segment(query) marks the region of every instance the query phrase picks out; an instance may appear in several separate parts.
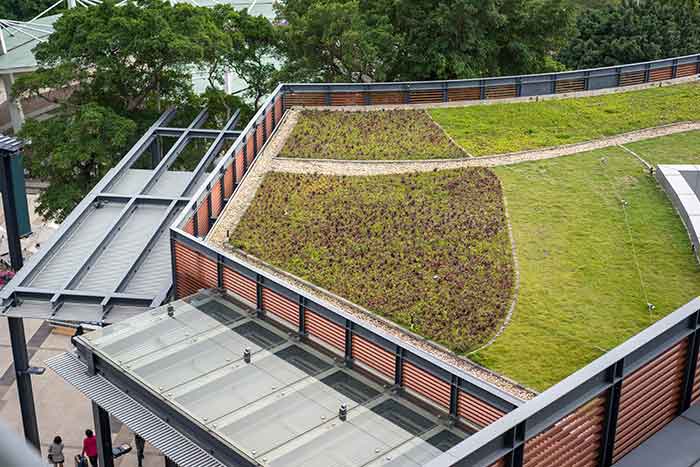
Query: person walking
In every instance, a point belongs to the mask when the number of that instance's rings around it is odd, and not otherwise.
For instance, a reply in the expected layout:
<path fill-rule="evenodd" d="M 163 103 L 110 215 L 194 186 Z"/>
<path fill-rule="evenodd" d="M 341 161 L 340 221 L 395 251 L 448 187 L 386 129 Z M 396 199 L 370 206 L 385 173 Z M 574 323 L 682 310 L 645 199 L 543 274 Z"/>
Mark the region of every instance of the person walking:
<path fill-rule="evenodd" d="M 83 449 L 81 454 L 88 457 L 91 467 L 98 467 L 97 457 L 98 457 L 97 445 L 97 441 L 92 430 L 88 429 L 85 432 L 86 437 L 83 441 Z"/>
<path fill-rule="evenodd" d="M 64 456 L 63 451 L 64 445 L 60 436 L 56 436 L 53 441 L 48 450 L 48 457 L 49 463 L 53 464 L 54 467 L 64 467 Z"/>
<path fill-rule="evenodd" d="M 145 441 L 142 437 L 135 433 L 134 438 L 138 463 L 138 467 L 143 467 L 144 454 L 145 446 Z"/>

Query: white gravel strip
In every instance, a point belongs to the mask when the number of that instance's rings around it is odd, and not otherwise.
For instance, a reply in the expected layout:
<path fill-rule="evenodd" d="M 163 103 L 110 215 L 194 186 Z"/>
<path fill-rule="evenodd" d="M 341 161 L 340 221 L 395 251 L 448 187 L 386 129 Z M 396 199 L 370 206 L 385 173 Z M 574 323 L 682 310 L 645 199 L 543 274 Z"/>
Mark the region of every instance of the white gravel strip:
<path fill-rule="evenodd" d="M 313 173 L 327 175 L 343 175 L 360 176 L 386 174 L 397 174 L 411 172 L 423 172 L 471 167 L 491 167 L 560 157 L 664 136 L 700 130 L 700 122 L 683 122 L 640 130 L 591 141 L 549 148 L 473 158 L 422 160 L 359 161 L 283 158 L 276 158 L 272 161 L 271 170 L 280 172 L 299 173 Z"/>
<path fill-rule="evenodd" d="M 206 241 L 222 246 L 228 244 L 228 233 L 233 231 L 252 202 L 257 191 L 267 173 L 271 168 L 273 158 L 277 155 L 284 145 L 299 117 L 299 112 L 295 110 L 288 110 L 266 144 L 241 182 L 238 188 L 226 205 L 207 236 Z"/>

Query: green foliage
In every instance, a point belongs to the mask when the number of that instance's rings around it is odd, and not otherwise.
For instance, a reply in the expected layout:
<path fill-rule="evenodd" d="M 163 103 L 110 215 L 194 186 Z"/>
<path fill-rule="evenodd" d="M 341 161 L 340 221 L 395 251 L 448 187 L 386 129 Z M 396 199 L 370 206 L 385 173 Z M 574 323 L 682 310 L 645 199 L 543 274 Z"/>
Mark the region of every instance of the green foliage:
<path fill-rule="evenodd" d="M 224 34 L 227 40 L 221 43 L 219 49 L 213 47 L 211 53 L 217 55 L 213 61 L 218 65 L 225 65 L 230 69 L 249 86 L 245 95 L 253 99 L 255 111 L 258 107 L 260 99 L 273 90 L 277 82 L 276 77 L 277 70 L 271 59 L 277 54 L 279 37 L 270 21 L 262 16 L 251 16 L 244 10 L 238 11 L 229 6 L 217 5 L 212 10 L 213 20 Z M 220 66 L 212 69 L 220 71 Z"/>
<path fill-rule="evenodd" d="M 323 111 L 302 111 L 297 122 L 279 154 L 280 157 L 359 160 L 404 159 L 435 159 L 468 157 L 465 153 L 449 139 L 424 111 L 402 110 L 354 112 Z"/>
<path fill-rule="evenodd" d="M 0 19 L 9 19 L 21 21 L 28 21 L 41 13 L 54 4 L 58 0 L 3 0 L 0 4 Z M 49 14 L 54 14 L 61 11 L 63 7 L 57 7 Z"/>
<path fill-rule="evenodd" d="M 417 0 L 284 0 L 278 6 L 279 17 L 287 22 L 282 32 L 284 38 L 283 51 L 288 61 L 286 72 L 297 80 L 348 81 L 413 80 L 463 78 L 478 76 L 548 71 L 559 66 L 550 58 L 551 51 L 557 50 L 570 26 L 573 9 L 567 7 L 567 0 L 452 0 L 440 2 Z"/>
<path fill-rule="evenodd" d="M 467 351 L 482 343 L 494 334 L 503 321 L 510 303 L 513 281 L 512 259 L 499 180 L 489 169 L 478 168 L 458 171 L 366 177 L 339 177 L 274 173 L 267 176 L 231 239 L 232 245 L 340 295 L 431 339 L 458 351 Z"/>
<path fill-rule="evenodd" d="M 570 68 L 583 68 L 615 65 L 666 58 L 696 53 L 700 48 L 700 11 L 697 0 L 626 0 L 603 8 L 587 10 L 578 16 L 575 33 L 561 52 L 558 58 Z"/>
<path fill-rule="evenodd" d="M 74 112 L 41 122 L 34 120 L 27 121 L 19 136 L 32 142 L 25 151 L 25 166 L 33 175 L 49 182 L 49 188 L 40 194 L 38 212 L 46 218 L 51 218 L 62 221 L 99 179 L 121 158 L 122 150 L 136 136 L 136 124 L 131 120 L 120 116 L 110 109 L 94 104 L 85 104 Z"/>
<path fill-rule="evenodd" d="M 19 79 L 16 85 L 16 91 L 41 95 L 44 89 L 66 87 L 80 81 L 80 86 L 72 98 L 72 103 L 94 102 L 113 109 L 123 115 L 145 109 L 150 100 L 164 100 L 176 102 L 185 101 L 191 92 L 191 80 L 190 65 L 203 61 L 205 47 L 222 33 L 211 25 L 208 10 L 178 3 L 174 8 L 159 0 L 140 0 L 117 7 L 112 0 L 92 8 L 78 8 L 67 11 L 54 25 L 55 31 L 48 41 L 37 45 L 35 53 L 39 66 L 38 71 Z"/>
<path fill-rule="evenodd" d="M 59 114 L 50 120 L 29 122 L 22 134 L 31 140 L 31 175 L 48 179 L 51 187 L 39 199 L 39 210 L 48 217 L 63 218 L 133 143 L 136 135 L 148 127 L 164 108 L 175 104 L 179 110 L 173 125 L 187 126 L 203 106 L 210 106 L 209 124 L 219 128 L 228 120 L 235 108 L 242 108 L 241 121 L 246 122 L 254 111 L 238 97 L 226 95 L 213 87 L 200 96 L 193 94 L 191 74 L 194 68 L 214 65 L 217 59 L 229 64 L 253 60 L 268 49 L 258 43 L 269 32 L 259 20 L 229 9 L 212 9 L 183 4 L 172 6 L 160 0 L 137 0 L 118 7 L 113 0 L 96 6 L 69 10 L 55 23 L 55 33 L 34 49 L 40 69 L 17 80 L 14 91 L 26 95 L 37 95 L 47 99 L 46 90 L 74 88 L 68 99 L 61 100 Z M 193 168 L 206 150 L 200 142 L 194 142 L 182 155 L 175 168 Z M 240 56 L 224 57 L 224 52 L 249 42 L 253 44 Z M 226 30 L 219 18 L 225 12 L 229 21 L 238 21 Z M 113 126 L 97 118 L 111 115 L 116 118 Z M 257 83 L 256 92 L 264 92 L 268 83 Z M 103 138 L 101 148 L 95 148 L 96 137 Z M 76 173 L 75 181 L 69 178 L 72 169 Z M 87 136 L 83 139 L 77 138 L 83 131 Z M 220 71 L 214 66 L 214 75 Z"/>
<path fill-rule="evenodd" d="M 591 97 L 508 104 L 438 109 L 430 110 L 431 116 L 464 148 L 473 155 L 481 156 L 548 147 L 581 142 L 622 133 L 676 122 L 697 120 L 700 85 L 694 83 Z"/>
<path fill-rule="evenodd" d="M 693 255 L 684 226 L 665 194 L 634 157 L 619 148 L 608 149 L 545 161 L 500 167 L 495 170 L 503 184 L 517 249 L 521 284 L 513 321 L 492 346 L 472 356 L 476 361 L 538 390 L 546 389 L 690 300 L 700 292 L 700 269 Z M 670 142 L 659 153 L 674 154 L 676 145 Z M 647 308 L 648 301 L 656 306 L 652 313 Z M 625 208 L 621 199 L 629 203 Z"/>
<path fill-rule="evenodd" d="M 277 5 L 279 14 L 287 23 L 282 32 L 284 36 L 283 52 L 287 61 L 286 73 L 295 79 L 307 81 L 340 81 L 389 80 L 393 78 L 389 73 L 388 63 L 401 45 L 387 16 L 373 12 L 364 1 L 358 0 L 341 1 L 331 0 L 286 0 Z"/>

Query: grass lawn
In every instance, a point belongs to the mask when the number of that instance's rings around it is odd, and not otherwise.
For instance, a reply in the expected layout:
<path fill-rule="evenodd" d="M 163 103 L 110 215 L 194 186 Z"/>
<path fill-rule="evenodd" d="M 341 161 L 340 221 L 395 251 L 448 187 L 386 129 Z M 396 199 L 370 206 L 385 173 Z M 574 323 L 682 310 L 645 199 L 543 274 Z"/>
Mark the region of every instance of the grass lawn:
<path fill-rule="evenodd" d="M 514 319 L 501 337 L 490 347 L 472 356 L 474 360 L 535 389 L 544 390 L 690 300 L 700 292 L 700 268 L 692 255 L 690 243 L 682 223 L 664 193 L 636 159 L 618 147 L 568 157 L 501 167 L 496 170 L 503 184 L 515 237 L 521 273 L 520 295 Z M 646 302 L 654 303 L 656 309 L 650 313 Z M 628 202 L 628 207 L 623 208 L 622 198 Z"/>
<path fill-rule="evenodd" d="M 281 157 L 302 158 L 359 160 L 437 159 L 469 157 L 446 136 L 425 111 L 413 110 L 372 111 L 366 112 L 317 111 L 304 110 L 301 114 L 279 155 Z"/>
<path fill-rule="evenodd" d="M 500 326 L 511 302 L 513 281 L 511 248 L 506 226 L 501 187 L 497 178 L 490 169 L 478 168 L 430 173 L 357 177 L 341 177 L 272 173 L 267 175 L 253 202 L 232 235 L 232 245 L 363 306 L 416 332 L 458 351 L 466 351 L 484 343 Z"/>
<path fill-rule="evenodd" d="M 624 145 L 633 151 L 652 165 L 665 164 L 700 164 L 700 131 L 689 132 L 651 139 Z"/>
<path fill-rule="evenodd" d="M 430 114 L 456 141 L 472 155 L 479 156 L 534 149 L 580 142 L 617 134 L 676 122 L 697 120 L 700 109 L 700 83 L 680 85 L 592 97 L 511 104 L 482 105 L 457 108 L 431 109 Z"/>

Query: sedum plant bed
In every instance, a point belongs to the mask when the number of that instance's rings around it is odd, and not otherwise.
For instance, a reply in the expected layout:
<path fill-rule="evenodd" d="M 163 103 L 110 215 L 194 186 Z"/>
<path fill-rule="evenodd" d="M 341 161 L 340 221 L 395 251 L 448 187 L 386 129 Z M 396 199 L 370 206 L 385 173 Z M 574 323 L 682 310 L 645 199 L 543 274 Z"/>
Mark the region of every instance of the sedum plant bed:
<path fill-rule="evenodd" d="M 358 160 L 407 160 L 460 158 L 469 157 L 466 153 L 449 139 L 444 132 L 430 117 L 425 111 L 412 110 L 362 111 L 357 112 L 304 110 L 279 154 L 279 157 L 325 159 Z"/>
<path fill-rule="evenodd" d="M 492 171 L 484 168 L 430 173 L 357 177 L 342 177 L 272 173 L 265 178 L 254 200 L 230 238 L 231 245 L 356 303 L 413 331 L 459 352 L 465 352 L 487 341 L 501 326 L 511 302 L 514 277 L 511 250 L 500 183 Z"/>

